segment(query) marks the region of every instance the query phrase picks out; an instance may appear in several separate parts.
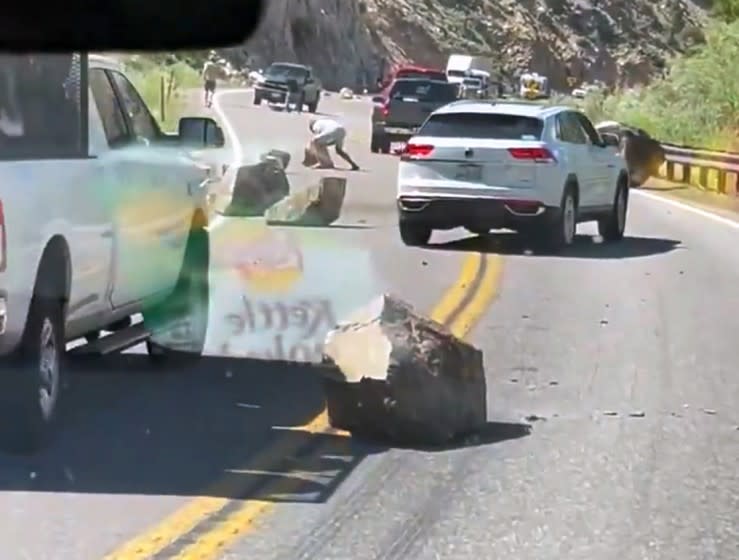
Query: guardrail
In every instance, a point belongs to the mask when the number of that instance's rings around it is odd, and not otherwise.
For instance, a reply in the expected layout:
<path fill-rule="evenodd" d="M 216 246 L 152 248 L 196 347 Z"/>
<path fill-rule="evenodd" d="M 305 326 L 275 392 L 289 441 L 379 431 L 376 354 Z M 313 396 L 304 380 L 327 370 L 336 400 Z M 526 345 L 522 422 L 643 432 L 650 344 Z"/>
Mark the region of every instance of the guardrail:
<path fill-rule="evenodd" d="M 739 196 L 739 154 L 730 152 L 714 151 L 670 144 L 661 144 L 665 151 L 666 161 L 660 169 L 660 176 L 670 181 L 680 182 L 697 185 L 712 191 L 733 196 Z"/>

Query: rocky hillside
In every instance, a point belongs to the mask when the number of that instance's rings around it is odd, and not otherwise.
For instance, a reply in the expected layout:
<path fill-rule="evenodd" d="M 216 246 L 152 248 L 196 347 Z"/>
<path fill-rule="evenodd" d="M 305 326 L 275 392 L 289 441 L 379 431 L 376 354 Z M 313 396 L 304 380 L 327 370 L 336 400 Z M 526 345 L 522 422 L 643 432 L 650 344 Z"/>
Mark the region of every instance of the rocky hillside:
<path fill-rule="evenodd" d="M 608 84 L 629 86 L 647 81 L 650 76 L 661 71 L 670 56 L 682 51 L 700 38 L 699 29 L 711 0 L 269 0 L 266 14 L 260 29 L 243 48 L 229 49 L 226 55 L 242 65 L 249 59 L 254 66 L 264 66 L 275 60 L 296 61 L 311 64 L 327 86 L 334 88 L 346 85 L 357 87 L 374 82 L 383 67 L 406 61 L 443 67 L 449 53 L 468 53 L 489 56 L 505 78 L 512 79 L 527 68 L 548 75 L 555 89 L 566 89 L 567 75 L 582 81 L 600 80 Z"/>

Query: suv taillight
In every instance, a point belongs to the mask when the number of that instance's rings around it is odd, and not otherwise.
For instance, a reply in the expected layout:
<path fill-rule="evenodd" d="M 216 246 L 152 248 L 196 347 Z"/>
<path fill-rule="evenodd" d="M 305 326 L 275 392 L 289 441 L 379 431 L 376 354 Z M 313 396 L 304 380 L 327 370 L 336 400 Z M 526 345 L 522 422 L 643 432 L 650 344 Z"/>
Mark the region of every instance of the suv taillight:
<path fill-rule="evenodd" d="M 508 151 L 512 157 L 518 160 L 528 160 L 537 163 L 551 163 L 556 162 L 556 159 L 552 153 L 545 147 L 523 147 L 519 148 L 509 148 Z"/>
<path fill-rule="evenodd" d="M 434 150 L 434 145 L 423 144 L 407 143 L 401 154 L 401 159 L 405 160 L 422 159 L 428 157 Z"/>
<path fill-rule="evenodd" d="M 0 199 L 0 272 L 4 272 L 7 266 L 7 245 L 6 226 L 4 214 L 4 209 L 2 201 Z"/>

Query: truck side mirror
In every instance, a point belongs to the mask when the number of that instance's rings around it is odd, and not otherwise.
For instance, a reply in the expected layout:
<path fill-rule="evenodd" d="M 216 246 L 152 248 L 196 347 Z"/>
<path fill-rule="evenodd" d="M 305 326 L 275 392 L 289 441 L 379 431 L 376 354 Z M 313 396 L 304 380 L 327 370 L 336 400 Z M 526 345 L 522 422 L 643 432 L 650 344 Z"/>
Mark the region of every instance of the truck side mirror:
<path fill-rule="evenodd" d="M 178 136 L 180 143 L 187 146 L 211 148 L 219 148 L 225 146 L 225 139 L 223 131 L 213 118 L 206 117 L 184 117 L 180 119 L 178 129 Z"/>

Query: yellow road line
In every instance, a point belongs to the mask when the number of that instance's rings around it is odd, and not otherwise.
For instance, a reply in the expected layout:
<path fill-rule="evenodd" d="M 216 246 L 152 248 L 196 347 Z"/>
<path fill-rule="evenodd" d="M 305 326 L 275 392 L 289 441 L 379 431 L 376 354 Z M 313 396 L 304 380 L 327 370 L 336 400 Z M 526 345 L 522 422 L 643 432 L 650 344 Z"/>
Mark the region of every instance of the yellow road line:
<path fill-rule="evenodd" d="M 433 310 L 431 314 L 431 318 L 441 323 L 445 323 L 463 301 L 471 288 L 479 269 L 482 265 L 482 255 L 475 253 L 466 257 L 464 261 L 459 275 L 456 281 L 446 292 L 443 297 Z"/>
<path fill-rule="evenodd" d="M 221 510 L 233 500 L 226 496 L 239 496 L 245 492 L 243 477 L 232 475 L 224 477 L 203 491 L 201 496 L 193 499 L 149 530 L 127 542 L 106 556 L 103 560 L 147 560 L 159 553 L 179 538 L 193 530 L 196 526 Z M 441 301 L 432 312 L 431 317 L 442 324 L 460 307 L 482 264 L 482 257 L 478 254 L 471 254 L 466 256 L 459 276 L 456 281 L 447 291 Z M 242 469 L 247 470 L 265 470 L 283 458 L 292 454 L 304 443 L 304 438 L 289 437 L 289 430 L 287 435 L 261 452 Z M 290 431 L 322 433 L 329 428 L 326 409 L 302 426 L 293 427 Z M 252 518 L 266 506 L 259 500 L 248 500 L 243 509 L 237 512 L 240 519 Z M 248 530 L 250 524 L 245 522 L 243 528 L 234 539 Z M 210 535 L 205 535 L 199 542 L 204 539 L 211 543 Z M 265 490 L 275 492 L 270 486 Z M 242 513 L 246 510 L 251 513 Z"/>
<path fill-rule="evenodd" d="M 488 308 L 490 304 L 497 295 L 502 275 L 502 257 L 495 255 L 487 255 L 484 257 L 485 263 L 485 270 L 473 295 L 464 308 L 457 316 L 449 327 L 451 331 L 460 337 L 465 337 L 474 327 Z"/>
<path fill-rule="evenodd" d="M 467 266 L 450 292 L 456 291 L 462 295 L 456 306 L 449 303 L 437 306 L 448 313 L 446 317 L 456 312 L 456 317 L 449 327 L 455 335 L 461 338 L 466 337 L 482 316 L 485 310 L 497 293 L 499 281 L 501 277 L 502 259 L 496 255 L 483 256 L 471 255 L 465 264 L 476 261 L 478 266 Z M 241 507 L 181 551 L 173 560 L 215 560 L 221 556 L 223 552 L 238 540 L 254 529 L 255 521 L 263 516 L 275 506 L 274 499 L 247 499 Z M 275 481 L 264 489 L 262 496 L 273 496 L 277 494 L 287 494 L 297 491 L 304 483 L 298 476 Z M 457 308 L 466 294 L 464 290 L 457 290 L 462 281 L 470 286 L 474 283 L 478 288 L 462 309 Z M 484 263 L 484 270 L 481 277 L 475 281 L 475 277 Z"/>

